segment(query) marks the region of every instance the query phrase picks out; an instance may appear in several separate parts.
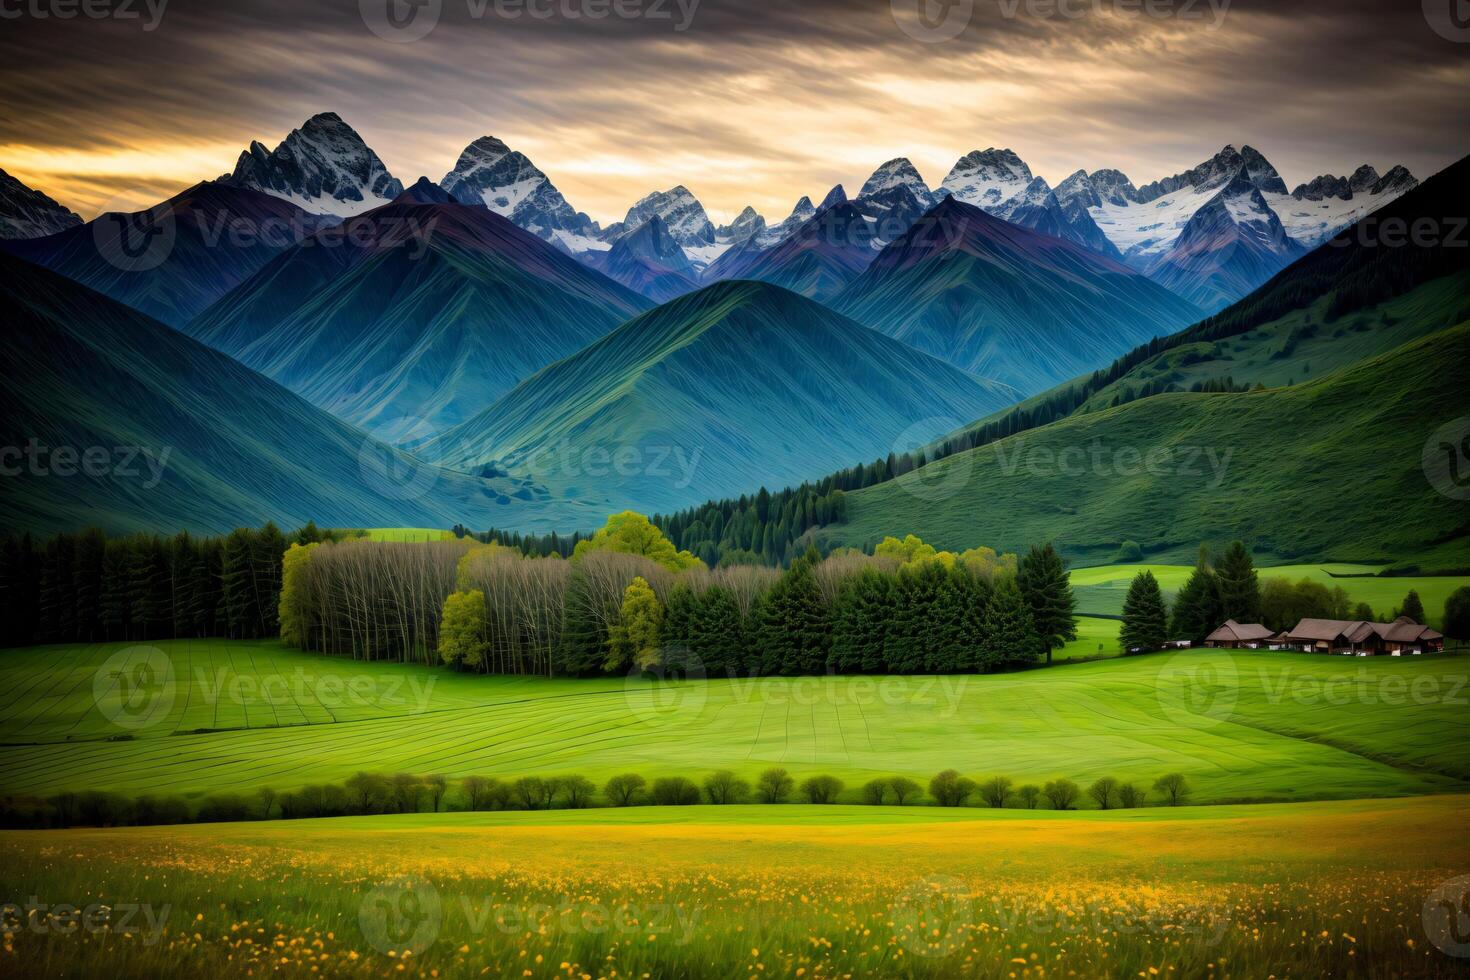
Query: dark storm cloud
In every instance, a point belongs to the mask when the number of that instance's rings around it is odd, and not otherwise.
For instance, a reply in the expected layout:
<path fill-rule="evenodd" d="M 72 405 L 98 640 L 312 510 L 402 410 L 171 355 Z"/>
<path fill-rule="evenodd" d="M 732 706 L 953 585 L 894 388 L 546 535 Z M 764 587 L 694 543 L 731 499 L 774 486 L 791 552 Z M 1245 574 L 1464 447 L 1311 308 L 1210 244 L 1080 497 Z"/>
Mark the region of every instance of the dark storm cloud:
<path fill-rule="evenodd" d="M 1423 177 L 1466 152 L 1470 46 L 1445 40 L 1430 30 L 1418 3 L 1237 0 L 1166 8 L 1166 0 L 976 0 L 963 32 L 937 44 L 914 39 L 914 0 L 887 2 L 754 3 L 726 0 L 616 0 L 660 5 L 661 17 L 532 16 L 512 0 L 444 0 L 435 29 L 414 43 L 391 43 L 374 34 L 354 2 L 170 0 L 153 31 L 138 20 L 22 16 L 0 20 L 0 77 L 8 96 L 0 117 L 0 164 L 86 212 L 121 190 L 145 197 L 226 171 L 251 138 L 273 144 L 314 111 L 340 111 L 403 179 L 442 176 L 468 141 L 491 132 L 528 153 L 581 209 L 613 219 L 642 193 L 683 181 L 720 213 L 751 203 L 779 219 L 800 194 L 818 195 L 838 180 L 852 184 L 892 155 L 909 155 L 934 184 L 962 152 L 993 145 L 1011 146 L 1053 182 L 1079 167 L 1119 166 L 1140 182 L 1185 169 L 1228 142 L 1248 142 L 1265 152 L 1292 183 L 1370 162 L 1381 168 L 1403 161 Z M 576 14 L 615 9 L 612 0 L 525 0 Z M 0 12 L 47 9 L 43 0 L 0 0 Z M 939 23 L 958 6 L 928 8 Z M 1141 6 L 1170 16 L 1129 14 Z"/>

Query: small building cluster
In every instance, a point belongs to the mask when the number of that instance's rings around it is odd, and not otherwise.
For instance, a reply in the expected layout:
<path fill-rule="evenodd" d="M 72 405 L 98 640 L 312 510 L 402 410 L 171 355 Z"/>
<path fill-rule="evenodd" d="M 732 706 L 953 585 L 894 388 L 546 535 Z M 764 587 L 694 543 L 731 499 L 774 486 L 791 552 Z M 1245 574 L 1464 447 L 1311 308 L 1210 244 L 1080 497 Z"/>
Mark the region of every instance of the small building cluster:
<path fill-rule="evenodd" d="M 1401 656 L 1443 652 L 1444 635 L 1403 616 L 1390 623 L 1312 619 L 1303 619 L 1295 627 L 1278 633 L 1260 624 L 1242 624 L 1230 619 L 1206 638 L 1205 645 L 1212 648 L 1289 650 L 1357 656 Z"/>

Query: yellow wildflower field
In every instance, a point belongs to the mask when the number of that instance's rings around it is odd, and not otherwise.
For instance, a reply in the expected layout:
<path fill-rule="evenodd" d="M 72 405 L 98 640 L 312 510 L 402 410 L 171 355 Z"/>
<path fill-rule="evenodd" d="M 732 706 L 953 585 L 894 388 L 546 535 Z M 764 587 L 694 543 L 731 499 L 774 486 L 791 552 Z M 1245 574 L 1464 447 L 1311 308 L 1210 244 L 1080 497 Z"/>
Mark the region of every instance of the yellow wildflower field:
<path fill-rule="evenodd" d="M 1470 797 L 1074 813 L 848 807 L 738 807 L 450 814 L 105 830 L 15 832 L 0 839 L 6 906 L 0 973 L 16 976 L 397 976 L 638 977 L 1453 976 L 1470 974 L 1470 921 L 1461 916 L 1470 845 L 1464 832 Z"/>

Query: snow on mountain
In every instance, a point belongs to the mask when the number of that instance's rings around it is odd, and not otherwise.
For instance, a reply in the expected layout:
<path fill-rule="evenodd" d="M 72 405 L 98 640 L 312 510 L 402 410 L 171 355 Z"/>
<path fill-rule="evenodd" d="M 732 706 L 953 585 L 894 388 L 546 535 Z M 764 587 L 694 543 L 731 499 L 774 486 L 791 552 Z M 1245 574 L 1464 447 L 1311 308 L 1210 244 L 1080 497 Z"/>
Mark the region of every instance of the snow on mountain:
<path fill-rule="evenodd" d="M 797 203 L 788 217 L 779 224 L 765 228 L 757 237 L 755 243 L 760 248 L 768 248 L 783 241 L 814 216 L 817 210 L 808 196 L 803 196 Z"/>
<path fill-rule="evenodd" d="M 655 216 L 661 219 L 674 239 L 682 246 L 693 247 L 716 244 L 715 229 L 698 199 L 682 184 L 669 190 L 650 194 L 633 204 L 622 223 L 607 228 L 604 237 L 611 242 L 639 228 Z"/>
<path fill-rule="evenodd" d="M 1097 225 L 1130 263 L 1142 269 L 1172 248 L 1196 213 L 1243 172 L 1247 181 L 1264 195 L 1288 196 L 1285 184 L 1272 166 L 1259 152 L 1248 146 L 1238 151 L 1228 144 L 1220 153 L 1189 171 L 1145 185 L 1129 196 L 1127 179 L 1115 171 L 1108 172 L 1108 185 L 1117 193 L 1101 195 L 1103 203 L 1089 210 Z"/>
<path fill-rule="evenodd" d="M 1268 195 L 1267 200 L 1282 222 L 1291 238 L 1309 247 L 1316 247 L 1336 233 L 1395 200 L 1419 184 L 1406 168 L 1396 167 L 1381 178 L 1375 168 L 1365 164 L 1349 177 L 1323 175 L 1297 187 L 1290 195 Z"/>
<path fill-rule="evenodd" d="M 1055 194 L 1062 205 L 1078 204 L 1088 209 L 1102 206 L 1103 200 L 1095 185 L 1085 170 L 1078 170 L 1055 188 Z"/>
<path fill-rule="evenodd" d="M 667 223 L 655 213 L 650 218 L 616 241 L 608 251 L 583 256 L 583 260 L 616 281 L 659 304 L 695 289 L 699 270 L 696 263 L 674 237 Z"/>
<path fill-rule="evenodd" d="M 1276 170 L 1259 151 L 1247 145 L 1238 151 L 1233 145 L 1228 145 L 1213 157 L 1189 171 L 1138 188 L 1137 201 L 1141 204 L 1147 204 L 1182 190 L 1209 191 L 1217 190 L 1234 180 L 1243 167 L 1251 183 L 1265 194 L 1287 194 L 1287 189 Z"/>
<path fill-rule="evenodd" d="M 1059 193 L 1053 190 L 1042 177 L 1036 177 L 1019 193 L 1001 204 L 981 209 L 1006 221 L 1072 242 L 1114 259 L 1122 257 L 1094 221 L 1085 205 L 1085 198 L 1074 185 L 1071 199 L 1064 204 Z"/>
<path fill-rule="evenodd" d="M 912 192 L 916 198 L 929 204 L 933 204 L 933 195 L 912 163 L 906 158 L 896 158 L 885 163 L 875 170 L 862 187 L 858 195 L 859 199 L 877 196 L 898 188 L 905 188 Z"/>
<path fill-rule="evenodd" d="M 598 240 L 598 226 L 586 214 L 575 211 L 545 174 L 524 155 L 493 136 L 484 136 L 471 143 L 461 154 L 452 170 L 440 181 L 440 185 L 456 200 L 462 203 L 482 205 L 507 218 L 523 229 L 571 253 L 606 249 L 607 245 Z"/>
<path fill-rule="evenodd" d="M 257 141 L 241 154 L 233 172 L 220 178 L 222 183 L 258 190 L 288 201 L 311 213 L 348 217 L 390 202 L 405 190 L 356 132 L 334 112 L 315 114 L 272 151 Z"/>
<path fill-rule="evenodd" d="M 941 185 L 942 189 L 961 201 L 985 209 L 993 208 L 1016 196 L 1026 189 L 1034 177 L 1028 165 L 1012 150 L 990 148 L 983 151 L 973 151 L 959 159 Z"/>
<path fill-rule="evenodd" d="M 716 229 L 717 241 L 733 244 L 742 243 L 762 234 L 767 230 L 766 220 L 752 207 L 746 206 L 731 224 Z"/>
<path fill-rule="evenodd" d="M 32 188 L 0 169 L 0 239 L 28 239 L 44 237 L 83 224 L 80 216 L 61 205 L 45 194 Z"/>
<path fill-rule="evenodd" d="M 1209 312 L 1214 312 L 1247 295 L 1305 252 L 1306 248 L 1289 236 L 1281 219 L 1271 205 L 1244 163 L 1234 179 L 1228 182 L 1191 216 L 1177 240 L 1150 263 L 1146 270 L 1150 277 Z"/>
<path fill-rule="evenodd" d="M 831 188 L 820 204 L 817 206 L 816 211 L 820 211 L 839 204 L 846 203 L 848 199 L 844 186 L 840 183 Z"/>

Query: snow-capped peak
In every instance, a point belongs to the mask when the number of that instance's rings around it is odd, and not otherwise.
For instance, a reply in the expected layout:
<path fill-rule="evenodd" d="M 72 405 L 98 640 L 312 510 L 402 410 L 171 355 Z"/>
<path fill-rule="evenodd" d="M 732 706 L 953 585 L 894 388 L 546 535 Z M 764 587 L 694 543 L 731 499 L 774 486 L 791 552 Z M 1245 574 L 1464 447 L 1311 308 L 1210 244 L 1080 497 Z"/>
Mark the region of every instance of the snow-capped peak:
<path fill-rule="evenodd" d="M 285 199 L 312 213 L 351 216 L 389 202 L 403 192 L 403 187 L 356 132 L 334 112 L 313 115 L 272 151 L 257 141 L 241 154 L 232 173 L 221 178 L 222 182 L 257 190 Z"/>
<path fill-rule="evenodd" d="M 717 229 L 716 236 L 718 240 L 733 243 L 741 243 L 764 232 L 767 226 L 764 218 L 750 206 L 746 206 L 731 224 Z"/>
<path fill-rule="evenodd" d="M 1138 203 L 1148 203 L 1186 188 L 1192 188 L 1197 191 L 1211 191 L 1226 186 L 1244 169 L 1250 182 L 1265 194 L 1288 194 L 1287 189 L 1276 170 L 1261 153 L 1248 145 L 1239 150 L 1228 144 L 1216 155 L 1193 169 L 1138 188 Z"/>
<path fill-rule="evenodd" d="M 637 229 L 657 215 L 667 227 L 669 234 L 682 246 L 707 246 L 716 244 L 715 230 L 699 200 L 682 184 L 668 190 L 649 194 L 633 205 L 621 225 L 608 229 L 612 237 Z"/>
<path fill-rule="evenodd" d="M 1084 208 L 1100 207 L 1102 202 L 1100 195 L 1085 170 L 1078 170 L 1067 178 L 1055 188 L 1055 193 L 1060 203 L 1066 205 L 1077 204 Z"/>
<path fill-rule="evenodd" d="M 941 185 L 943 190 L 961 201 L 984 209 L 997 206 L 1026 189 L 1034 177 L 1028 165 L 1012 150 L 992 148 L 981 151 L 973 151 L 959 159 Z"/>
<path fill-rule="evenodd" d="M 869 177 L 860 190 L 859 199 L 878 195 L 900 187 L 908 188 L 922 202 L 928 203 L 932 201 L 932 193 L 912 163 L 906 158 L 896 158 L 883 164 Z"/>
<path fill-rule="evenodd" d="M 512 149 L 500 139 L 486 135 L 474 141 L 462 151 L 454 167 L 439 183 L 458 202 L 483 206 L 507 218 L 522 228 L 575 254 L 598 246 L 596 224 L 584 214 L 575 211 L 545 174 L 523 154 Z"/>

